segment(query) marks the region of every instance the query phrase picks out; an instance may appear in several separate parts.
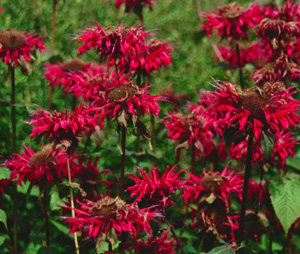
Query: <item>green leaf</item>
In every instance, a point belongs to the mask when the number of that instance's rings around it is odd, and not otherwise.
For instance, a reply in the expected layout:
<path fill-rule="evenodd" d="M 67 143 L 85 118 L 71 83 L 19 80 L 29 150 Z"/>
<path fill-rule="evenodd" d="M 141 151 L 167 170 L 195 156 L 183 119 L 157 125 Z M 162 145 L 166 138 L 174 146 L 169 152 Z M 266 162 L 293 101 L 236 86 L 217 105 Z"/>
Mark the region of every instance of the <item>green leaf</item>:
<path fill-rule="evenodd" d="M 188 254 L 198 254 L 198 252 L 194 247 L 190 245 L 187 245 L 183 247 L 185 253 Z"/>
<path fill-rule="evenodd" d="M 58 205 L 64 206 L 65 205 L 60 198 L 58 191 L 53 191 L 55 192 L 51 193 L 50 205 L 50 209 L 53 211 L 55 210 L 59 210 L 61 209 Z"/>
<path fill-rule="evenodd" d="M 220 246 L 216 248 L 215 248 L 209 252 L 207 253 L 210 254 L 233 254 L 237 253 L 235 251 L 230 245 L 226 244 L 227 245 Z"/>
<path fill-rule="evenodd" d="M 11 171 L 7 168 L 0 168 L 0 180 L 6 179 L 10 179 L 10 175 Z"/>
<path fill-rule="evenodd" d="M 0 236 L 0 246 L 4 244 L 5 238 Z"/>
<path fill-rule="evenodd" d="M 3 222 L 5 226 L 6 229 L 8 229 L 7 226 L 7 217 L 5 212 L 1 209 L 0 210 L 0 222 Z"/>
<path fill-rule="evenodd" d="M 262 144 L 262 148 L 264 155 L 265 160 L 268 160 L 271 156 L 274 150 L 275 140 L 275 136 L 266 131 L 263 131 L 262 134 L 262 138 L 261 142 Z"/>
<path fill-rule="evenodd" d="M 63 233 L 63 234 L 68 235 L 70 231 L 70 229 L 66 226 L 53 220 L 50 220 L 50 221 L 57 229 Z"/>
<path fill-rule="evenodd" d="M 278 217 L 280 222 L 284 229 L 287 234 L 291 226 L 300 215 L 300 175 L 294 173 L 290 173 L 284 176 L 276 176 L 270 180 L 270 187 L 271 199 L 275 212 Z"/>

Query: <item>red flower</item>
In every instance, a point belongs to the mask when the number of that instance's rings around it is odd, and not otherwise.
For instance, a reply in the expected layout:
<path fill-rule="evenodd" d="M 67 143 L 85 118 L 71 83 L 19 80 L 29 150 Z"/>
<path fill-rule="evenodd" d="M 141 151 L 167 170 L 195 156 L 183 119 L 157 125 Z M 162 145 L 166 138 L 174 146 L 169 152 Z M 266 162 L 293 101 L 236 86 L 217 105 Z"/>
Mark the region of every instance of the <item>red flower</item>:
<path fill-rule="evenodd" d="M 295 152 L 295 147 L 298 143 L 292 133 L 285 131 L 279 132 L 281 133 L 276 133 L 275 137 L 274 145 L 274 149 L 272 154 L 268 160 L 268 162 L 274 165 L 278 168 L 284 169 L 285 165 L 287 156 L 294 158 Z M 232 144 L 229 150 L 230 152 L 230 156 L 235 159 L 239 160 L 246 157 L 248 140 L 246 139 L 236 145 Z M 256 141 L 253 145 L 254 146 L 252 158 L 252 163 L 257 162 L 264 164 L 265 162 L 265 158 L 260 142 Z"/>
<path fill-rule="evenodd" d="M 85 108 L 82 104 L 76 107 L 73 114 L 66 110 L 63 112 L 57 112 L 55 111 L 53 115 L 47 111 L 40 109 L 32 113 L 34 117 L 29 123 L 35 126 L 31 134 L 31 139 L 37 135 L 44 136 L 44 135 L 53 140 L 58 144 L 60 143 L 67 147 L 73 146 L 73 148 L 77 146 L 80 136 L 81 138 L 82 132 L 88 132 L 94 129 L 97 121 L 97 117 L 90 117 L 90 108 Z"/>
<path fill-rule="evenodd" d="M 179 176 L 182 171 L 180 171 L 175 174 L 177 167 L 172 167 L 169 171 L 169 166 L 168 166 L 160 179 L 159 177 L 158 168 L 154 167 L 149 171 L 149 177 L 144 169 L 138 169 L 142 176 L 142 179 L 132 174 L 129 178 L 135 182 L 135 185 L 127 188 L 126 190 L 130 192 L 131 198 L 138 195 L 135 202 L 146 201 L 148 206 L 155 205 L 162 205 L 163 208 L 173 204 L 172 200 L 170 195 L 175 192 L 175 190 L 181 187 L 180 177 Z"/>
<path fill-rule="evenodd" d="M 8 186 L 12 183 L 11 179 L 1 179 L 0 182 L 0 194 L 4 194 L 7 190 L 6 191 L 7 186 Z"/>
<path fill-rule="evenodd" d="M 299 122 L 299 116 L 295 113 L 298 111 L 299 101 L 291 97 L 296 92 L 290 92 L 291 88 L 284 91 L 279 91 L 272 93 L 268 93 L 266 89 L 264 90 L 259 88 L 240 91 L 236 86 L 225 82 L 223 82 L 217 86 L 217 92 L 208 92 L 207 97 L 212 106 L 208 109 L 209 116 L 215 119 L 215 129 L 222 135 L 225 129 L 229 128 L 232 125 L 236 127 L 239 132 L 252 128 L 256 139 L 260 139 L 263 128 L 268 130 L 270 132 L 278 133 L 282 130 L 287 130 L 291 127 L 294 128 Z"/>
<path fill-rule="evenodd" d="M 116 61 L 122 66 L 134 59 L 138 56 L 139 52 L 148 52 L 148 47 L 145 43 L 145 38 L 151 34 L 141 31 L 142 27 L 135 28 L 134 26 L 130 28 L 124 28 L 122 23 L 119 27 L 113 27 L 103 28 L 98 24 L 96 22 L 96 27 L 90 27 L 84 31 L 83 30 L 83 35 L 78 35 L 76 38 L 79 42 L 84 44 L 79 47 L 78 52 L 81 56 L 85 51 L 88 51 L 92 48 L 96 49 L 98 54 L 100 52 L 100 63 L 107 59 L 109 60 L 108 65 L 110 67 L 114 65 Z"/>
<path fill-rule="evenodd" d="M 44 75 L 49 81 L 51 86 L 56 86 L 61 85 L 65 88 L 65 92 L 68 92 L 70 88 L 74 85 L 74 81 L 73 76 L 75 74 L 84 75 L 83 73 L 87 71 L 91 65 L 78 58 L 73 58 L 75 59 L 61 63 L 59 61 L 56 65 L 50 64 L 44 67 L 48 70 L 47 71 Z"/>
<path fill-rule="evenodd" d="M 170 103 L 174 108 L 173 110 L 177 112 L 178 112 L 180 108 L 183 104 L 190 96 L 190 95 L 186 93 L 182 94 L 175 93 L 175 92 L 170 89 L 167 89 L 161 93 L 162 97 L 164 97 L 166 102 Z"/>
<path fill-rule="evenodd" d="M 253 43 L 249 45 L 248 46 L 240 44 L 239 43 L 240 53 L 240 64 L 242 67 L 249 63 L 252 64 L 256 62 L 258 62 L 262 60 L 264 56 L 262 52 L 261 45 L 258 43 Z M 219 49 L 222 56 L 225 61 L 229 63 L 231 67 L 235 68 L 239 68 L 239 66 L 237 54 L 235 48 L 234 50 L 220 45 Z"/>
<path fill-rule="evenodd" d="M 235 2 L 225 5 L 221 5 L 215 10 L 210 13 L 206 13 L 203 15 L 207 18 L 207 22 L 203 26 L 203 30 L 206 31 L 207 35 L 211 35 L 217 28 L 217 35 L 222 38 L 230 38 L 237 40 L 242 39 L 247 40 L 249 39 L 248 28 L 254 28 L 255 24 L 259 23 L 262 18 L 261 8 L 256 4 L 250 5 L 250 7 L 246 10 Z"/>
<path fill-rule="evenodd" d="M 35 49 L 38 49 L 41 53 L 45 49 L 44 42 L 39 41 L 46 36 L 39 37 L 35 37 L 35 34 L 30 34 L 27 32 L 22 32 L 12 29 L 8 29 L 0 32 L 0 59 L 8 65 L 14 66 L 19 64 L 25 68 L 26 62 L 30 62 L 33 58 L 32 59 L 32 54 Z"/>
<path fill-rule="evenodd" d="M 35 152 L 31 148 L 24 145 L 25 151 L 21 151 L 23 155 L 14 154 L 12 158 L 6 161 L 6 165 L 11 171 L 11 178 L 13 179 L 17 178 L 17 182 L 20 186 L 24 182 L 30 181 L 32 185 L 38 185 L 42 193 L 46 187 L 46 183 L 53 185 L 60 179 L 67 177 L 67 159 L 64 150 L 51 149 L 47 146 L 42 146 L 42 150 Z M 75 166 L 73 161 L 71 158 L 71 166 Z M 74 175 L 72 171 L 72 176 Z"/>
<path fill-rule="evenodd" d="M 108 88 L 104 91 L 100 92 L 100 96 L 98 98 L 95 102 L 95 104 L 100 106 L 96 109 L 102 112 L 98 116 L 102 117 L 101 128 L 104 124 L 104 116 L 111 120 L 112 119 L 116 119 L 119 124 L 127 128 L 128 123 L 133 123 L 134 125 L 138 125 L 141 123 L 139 119 L 140 117 L 145 115 L 145 113 L 150 114 L 154 114 L 157 118 L 160 108 L 157 103 L 163 99 L 158 95 L 153 95 L 146 92 L 149 87 L 144 88 L 140 88 L 135 86 L 131 83 L 124 83 L 122 84 Z"/>
<path fill-rule="evenodd" d="M 122 232 L 130 233 L 136 238 L 137 234 L 146 231 L 150 236 L 151 234 L 150 220 L 153 220 L 152 216 L 159 216 L 159 214 L 150 212 L 146 209 L 139 209 L 136 205 L 130 204 L 126 204 L 126 202 L 119 197 L 113 198 L 107 196 L 95 202 L 87 200 L 83 203 L 77 202 L 82 206 L 78 209 L 74 208 L 76 214 L 75 218 L 69 217 L 62 217 L 71 228 L 70 234 L 73 234 L 74 232 L 83 230 L 86 234 L 87 238 L 91 237 L 101 242 L 103 235 L 109 235 L 108 239 L 113 238 L 116 242 Z M 71 209 L 73 208 L 67 207 L 65 207 Z"/>
<path fill-rule="evenodd" d="M 203 168 L 203 175 L 199 177 L 191 173 L 186 172 L 190 177 L 189 179 L 185 178 L 186 182 L 183 186 L 185 191 L 184 190 L 183 198 L 188 205 L 191 202 L 200 201 L 200 202 L 204 201 L 204 200 L 210 204 L 214 202 L 217 199 L 219 199 L 226 203 L 227 208 L 231 205 L 231 195 L 235 192 L 240 199 L 242 198 L 242 193 L 243 179 L 240 173 L 236 174 L 232 171 L 233 172 L 228 172 L 226 165 L 222 172 L 214 172 L 212 168 L 208 174 Z"/>
<path fill-rule="evenodd" d="M 174 250 L 173 252 L 173 247 L 176 246 L 175 239 L 166 240 L 170 234 L 166 231 L 160 236 L 152 237 L 151 235 L 146 242 L 143 238 L 142 240 L 138 242 L 138 241 L 135 242 L 134 249 L 136 254 L 143 254 L 147 253 L 156 254 L 175 254 Z"/>
<path fill-rule="evenodd" d="M 74 74 L 72 75 L 72 79 L 74 83 L 70 90 L 76 98 L 80 97 L 87 101 L 92 102 L 99 99 L 99 95 L 104 91 L 109 88 L 117 86 L 119 82 L 122 84 L 130 81 L 129 77 L 125 75 L 121 75 L 118 77 L 115 72 L 115 69 L 109 72 L 107 66 L 103 65 L 99 65 L 93 64 L 92 68 L 89 68 L 86 72 L 82 73 Z"/>
<path fill-rule="evenodd" d="M 121 8 L 119 7 L 123 4 L 125 4 L 126 8 L 126 12 L 135 12 L 139 14 L 141 13 L 141 8 L 142 10 L 143 6 L 147 6 L 148 5 L 151 9 L 154 4 L 154 0 L 116 0 L 115 4 L 116 8 Z M 156 0 L 158 1 L 160 0 Z"/>
<path fill-rule="evenodd" d="M 213 137 L 213 134 L 210 129 L 210 125 L 205 115 L 204 110 L 201 115 L 199 111 L 198 114 L 191 114 L 185 115 L 181 113 L 176 113 L 178 112 L 167 114 L 170 120 L 163 120 L 160 122 L 164 123 L 169 132 L 168 138 L 169 138 L 175 141 L 178 140 L 179 144 L 175 149 L 177 154 L 177 149 L 182 148 L 187 148 L 190 146 L 195 146 L 196 150 L 198 154 L 206 153 L 205 149 L 211 145 L 211 141 Z"/>
<path fill-rule="evenodd" d="M 265 8 L 265 15 L 264 13 L 265 18 L 262 20 L 258 26 L 257 33 L 265 40 L 269 40 L 270 43 L 278 43 L 282 39 L 290 39 L 285 36 L 300 36 L 300 23 L 299 19 L 300 17 L 299 13 L 300 7 L 299 3 L 293 5 L 293 2 L 289 0 L 290 1 L 286 1 L 280 10 L 275 3 L 275 11 L 270 5 Z M 276 41 L 272 40 L 275 39 Z"/>
<path fill-rule="evenodd" d="M 155 38 L 151 38 L 153 39 L 148 40 L 145 42 L 148 47 L 148 49 L 138 53 L 136 58 L 134 58 L 130 61 L 129 66 L 130 64 L 130 69 L 135 71 L 135 73 L 140 73 L 146 76 L 153 72 L 154 71 L 159 70 L 162 66 L 166 66 L 171 64 L 172 63 L 172 59 L 170 55 L 172 53 L 173 49 L 173 48 L 169 46 L 167 41 L 161 41 Z M 126 62 L 124 67 L 123 65 L 123 69 L 126 69 Z"/>

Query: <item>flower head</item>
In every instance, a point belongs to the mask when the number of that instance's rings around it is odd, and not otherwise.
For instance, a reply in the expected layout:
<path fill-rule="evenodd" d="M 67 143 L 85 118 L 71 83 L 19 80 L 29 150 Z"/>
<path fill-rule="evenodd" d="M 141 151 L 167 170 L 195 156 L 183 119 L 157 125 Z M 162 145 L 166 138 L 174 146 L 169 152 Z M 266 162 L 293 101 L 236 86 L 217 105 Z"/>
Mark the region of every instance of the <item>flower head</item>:
<path fill-rule="evenodd" d="M 107 88 L 105 91 L 101 92 L 99 97 L 94 103 L 99 106 L 98 110 L 102 111 L 99 115 L 102 119 L 102 128 L 104 123 L 104 116 L 111 120 L 112 119 L 116 119 L 119 125 L 123 126 L 127 128 L 128 123 L 132 123 L 138 127 L 141 124 L 140 117 L 145 115 L 145 113 L 150 114 L 158 115 L 160 108 L 157 103 L 159 101 L 163 99 L 158 95 L 153 95 L 146 92 L 149 87 L 144 88 L 140 88 L 134 85 L 130 82 Z"/>
<path fill-rule="evenodd" d="M 257 88 L 240 91 L 236 86 L 222 81 L 222 85 L 217 86 L 217 91 L 209 93 L 207 97 L 212 106 L 208 109 L 210 116 L 215 119 L 215 128 L 222 135 L 223 131 L 232 125 L 236 127 L 239 131 L 243 131 L 249 128 L 253 128 L 255 138 L 260 139 L 262 131 L 262 128 L 267 129 L 272 132 L 280 132 L 281 128 L 286 130 L 291 127 L 294 128 L 299 122 L 299 116 L 295 113 L 298 111 L 299 103 L 296 99 L 292 98 L 291 88 L 283 91 L 277 91 L 273 93 L 266 92 L 268 90 Z"/>
<path fill-rule="evenodd" d="M 175 192 L 175 190 L 181 187 L 180 177 L 179 176 L 182 171 L 180 171 L 175 174 L 177 167 L 173 167 L 169 170 L 168 166 L 165 171 L 162 175 L 161 178 L 159 177 L 158 168 L 154 167 L 149 171 L 148 176 L 145 170 L 139 169 L 137 170 L 141 173 L 142 179 L 133 174 L 128 177 L 135 182 L 135 185 L 127 188 L 131 195 L 131 197 L 138 196 L 135 202 L 145 201 L 147 205 L 160 205 L 164 208 L 167 206 L 172 205 L 173 203 L 170 195 Z"/>
<path fill-rule="evenodd" d="M 169 138 L 175 141 L 178 139 L 179 143 L 175 149 L 177 154 L 178 148 L 187 148 L 190 146 L 195 146 L 197 154 L 201 154 L 205 152 L 206 147 L 210 146 L 213 135 L 211 131 L 209 126 L 210 126 L 209 122 L 204 113 L 202 114 L 191 114 L 185 115 L 178 112 L 167 114 L 169 119 L 162 120 L 169 132 L 168 138 Z"/>
<path fill-rule="evenodd" d="M 73 76 L 75 73 L 78 74 L 82 75 L 82 72 L 86 71 L 89 67 L 91 65 L 78 58 L 74 58 L 74 59 L 62 63 L 58 63 L 55 65 L 51 64 L 44 66 L 48 70 L 47 71 L 44 75 L 44 77 L 48 79 L 50 83 L 51 86 L 55 86 L 62 85 L 67 93 L 72 86 L 73 86 L 74 82 Z"/>
<path fill-rule="evenodd" d="M 221 5 L 215 10 L 210 13 L 205 13 L 204 15 L 208 21 L 203 25 L 203 29 L 209 36 L 213 33 L 216 28 L 217 30 L 217 35 L 222 38 L 231 38 L 236 40 L 240 39 L 248 40 L 249 36 L 248 31 L 249 28 L 253 28 L 255 24 L 259 23 L 262 18 L 261 10 L 259 6 L 255 4 L 251 5 L 248 9 L 246 9 L 235 2 L 225 5 Z"/>
<path fill-rule="evenodd" d="M 122 23 L 119 27 L 111 27 L 103 28 L 98 24 L 96 22 L 96 27 L 90 27 L 84 31 L 83 30 L 83 35 L 79 35 L 75 38 L 80 42 L 78 43 L 84 43 L 78 48 L 78 52 L 81 56 L 85 51 L 88 51 L 92 48 L 96 50 L 100 55 L 100 61 L 102 62 L 108 58 L 108 66 L 110 67 L 117 63 L 123 66 L 131 61 L 131 59 L 136 58 L 139 52 L 143 52 L 149 50 L 145 42 L 145 38 L 151 34 L 142 31 L 142 27 L 135 28 L 134 26 L 130 28 L 124 28 Z"/>
<path fill-rule="evenodd" d="M 134 245 L 134 249 L 136 254 L 175 254 L 174 250 L 173 252 L 173 247 L 176 246 L 175 239 L 173 239 L 167 240 L 169 235 L 170 234 L 166 231 L 160 236 L 152 237 L 151 235 L 146 242 L 143 238 L 141 241 L 136 241 Z"/>
<path fill-rule="evenodd" d="M 62 150 L 52 149 L 47 146 L 43 146 L 40 151 L 34 152 L 31 148 L 24 145 L 25 151 L 21 151 L 23 155 L 14 154 L 12 158 L 6 161 L 6 165 L 11 171 L 11 178 L 14 179 L 18 177 L 17 182 L 21 186 L 23 181 L 25 184 L 28 180 L 32 185 L 38 185 L 42 193 L 46 187 L 46 183 L 53 185 L 60 179 L 67 177 L 67 159 L 64 151 Z M 72 158 L 70 162 L 72 166 L 74 163 Z M 72 171 L 72 176 L 74 175 Z"/>
<path fill-rule="evenodd" d="M 27 32 L 21 32 L 11 28 L 0 32 L 0 59 L 8 65 L 14 66 L 14 65 L 18 66 L 20 64 L 24 70 L 26 66 L 26 63 L 30 62 L 33 58 L 32 59 L 32 54 L 35 49 L 38 49 L 41 53 L 45 48 L 44 43 L 40 40 L 45 37 L 35 37 L 35 34 L 30 34 Z"/>
<path fill-rule="evenodd" d="M 159 214 L 150 212 L 146 209 L 140 209 L 135 205 L 127 203 L 119 197 L 114 198 L 108 197 L 101 198 L 95 202 L 87 200 L 84 202 L 77 202 L 82 206 L 78 209 L 74 208 L 76 214 L 75 218 L 69 217 L 63 217 L 71 228 L 70 234 L 73 234 L 74 232 L 83 230 L 88 238 L 91 237 L 101 241 L 103 235 L 109 234 L 116 241 L 122 232 L 126 232 L 132 234 L 135 239 L 137 234 L 145 231 L 151 236 L 150 220 L 154 220 L 151 218 Z M 73 209 L 68 207 L 66 208 Z"/>
<path fill-rule="evenodd" d="M 225 202 L 227 207 L 229 207 L 231 203 L 231 194 L 236 193 L 241 200 L 242 194 L 243 179 L 241 173 L 235 174 L 232 170 L 232 172 L 227 171 L 227 165 L 222 172 L 214 172 L 212 168 L 208 174 L 203 168 L 203 172 L 202 176 L 197 176 L 191 173 L 187 172 L 190 178 L 185 178 L 186 182 L 183 186 L 185 191 L 184 190 L 183 198 L 186 203 L 195 202 L 201 202 L 205 201 L 210 204 L 214 202 L 216 199 L 220 199 Z"/>
<path fill-rule="evenodd" d="M 45 136 L 55 141 L 56 144 L 63 144 L 66 148 L 72 147 L 73 149 L 78 145 L 79 139 L 82 135 L 82 132 L 88 132 L 94 129 L 97 121 L 97 117 L 91 117 L 90 110 L 86 108 L 81 104 L 80 106 L 76 107 L 73 114 L 66 110 L 63 112 L 57 112 L 55 111 L 53 115 L 50 112 L 40 109 L 34 112 L 33 113 L 34 118 L 28 123 L 35 126 L 31 134 L 31 138 L 35 137 L 36 135 Z"/>

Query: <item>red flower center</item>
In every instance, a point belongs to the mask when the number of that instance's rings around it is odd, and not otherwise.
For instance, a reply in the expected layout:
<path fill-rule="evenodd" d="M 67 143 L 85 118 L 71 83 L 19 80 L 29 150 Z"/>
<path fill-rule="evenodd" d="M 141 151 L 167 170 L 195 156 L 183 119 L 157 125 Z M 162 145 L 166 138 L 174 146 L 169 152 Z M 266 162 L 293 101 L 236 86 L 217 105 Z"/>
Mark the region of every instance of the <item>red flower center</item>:
<path fill-rule="evenodd" d="M 8 29 L 6 30 L 5 30 L 0 33 L 0 47 L 2 46 L 3 48 L 12 50 L 15 49 L 19 48 L 25 44 L 26 43 L 26 39 L 23 33 L 18 31 L 14 29 Z"/>

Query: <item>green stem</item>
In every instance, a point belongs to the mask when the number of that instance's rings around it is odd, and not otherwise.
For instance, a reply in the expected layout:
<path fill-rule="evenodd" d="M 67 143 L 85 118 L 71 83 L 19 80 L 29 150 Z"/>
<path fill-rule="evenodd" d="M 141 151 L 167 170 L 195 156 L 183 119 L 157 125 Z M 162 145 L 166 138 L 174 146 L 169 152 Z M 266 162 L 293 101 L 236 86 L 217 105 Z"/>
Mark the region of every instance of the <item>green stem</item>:
<path fill-rule="evenodd" d="M 70 187 L 70 191 L 71 205 L 71 210 L 72 218 L 75 218 L 74 203 L 73 188 L 72 190 L 71 183 L 72 183 L 71 174 L 69 158 L 69 156 L 66 149 L 67 164 L 68 174 L 68 179 Z M 74 240 L 76 252 L 76 254 L 80 254 L 78 241 L 77 232 L 75 232 L 74 235 Z"/>
<path fill-rule="evenodd" d="M 120 197 L 123 198 L 124 194 L 124 182 L 125 166 L 126 150 L 125 152 L 126 142 L 126 129 L 123 125 L 122 127 L 121 134 L 121 149 L 122 153 L 121 158 L 121 171 L 120 188 Z"/>
<path fill-rule="evenodd" d="M 173 236 L 175 239 L 177 243 L 177 245 L 180 249 L 182 253 L 182 254 L 186 254 L 185 253 L 183 249 L 182 245 L 173 228 L 168 221 L 166 217 L 166 214 L 164 218 L 164 219 L 166 223 L 170 229 L 172 234 L 173 234 Z"/>
<path fill-rule="evenodd" d="M 191 157 L 191 170 L 192 174 L 195 174 L 195 145 L 192 146 Z"/>
<path fill-rule="evenodd" d="M 254 139 L 253 135 L 253 131 L 252 129 L 250 134 L 249 134 L 247 150 L 246 160 L 245 171 L 244 180 L 243 191 L 241 208 L 239 226 L 239 231 L 238 235 L 239 241 L 240 242 L 243 240 L 244 236 L 244 230 L 245 218 L 247 203 L 248 192 L 249 182 L 251 174 L 252 151 L 253 145 L 253 139 Z"/>
<path fill-rule="evenodd" d="M 13 66 L 9 64 L 9 70 L 11 74 L 11 118 L 12 134 L 11 139 L 12 137 L 12 152 L 15 153 L 17 152 L 16 143 L 16 116 L 15 95 L 15 70 Z M 14 227 L 13 239 L 14 253 L 18 253 L 18 226 L 17 228 L 18 220 L 17 222 L 18 217 L 17 204 L 18 200 L 17 195 L 17 185 L 15 182 L 13 185 L 13 229 Z"/>
<path fill-rule="evenodd" d="M 136 166 L 139 167 L 140 157 L 139 159 L 140 154 L 139 156 L 140 144 L 140 135 L 137 136 L 136 151 L 136 157 L 137 163 L 136 161 Z"/>
<path fill-rule="evenodd" d="M 236 50 L 238 62 L 239 73 L 240 81 L 241 88 L 243 91 L 244 87 L 243 75 L 241 63 L 240 54 L 239 44 L 237 42 L 236 44 Z"/>

